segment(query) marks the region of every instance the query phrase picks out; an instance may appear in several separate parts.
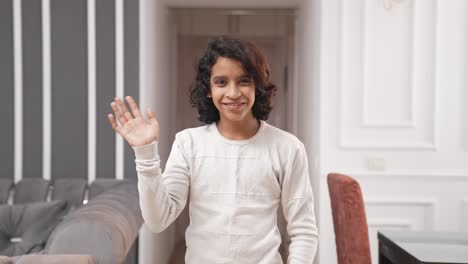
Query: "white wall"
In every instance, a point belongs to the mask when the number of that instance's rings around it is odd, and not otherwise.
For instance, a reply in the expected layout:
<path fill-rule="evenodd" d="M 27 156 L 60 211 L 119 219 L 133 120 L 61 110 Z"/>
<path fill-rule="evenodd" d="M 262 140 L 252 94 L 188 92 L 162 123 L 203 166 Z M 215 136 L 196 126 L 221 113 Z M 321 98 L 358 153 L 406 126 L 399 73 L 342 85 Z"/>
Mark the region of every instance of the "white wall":
<path fill-rule="evenodd" d="M 227 4 L 222 2 L 207 0 L 189 2 L 173 1 L 166 3 L 172 7 L 199 7 L 222 8 L 228 7 L 247 8 L 266 8 L 275 7 L 282 8 L 286 7 L 298 8 L 295 33 L 296 37 L 296 62 L 293 68 L 295 72 L 294 81 L 298 92 L 292 100 L 293 112 L 297 113 L 297 124 L 293 128 L 306 146 L 308 151 L 311 174 L 311 180 L 315 190 L 316 204 L 318 205 L 320 192 L 319 187 L 320 172 L 319 167 L 319 119 L 320 102 L 319 98 L 320 64 L 320 1 L 315 0 L 299 2 L 291 1 L 287 2 L 281 1 L 265 1 L 254 4 L 250 1 L 240 1 L 235 4 Z M 141 106 L 150 105 L 155 109 L 161 124 L 164 124 L 163 118 L 171 118 L 171 113 L 167 109 L 173 109 L 175 104 L 171 107 L 166 104 L 170 101 L 175 101 L 161 82 L 167 83 L 170 76 L 167 72 L 167 67 L 171 67 L 165 56 L 172 53 L 171 49 L 167 46 L 161 45 L 161 40 L 165 38 L 174 40 L 169 28 L 173 26 L 172 22 L 167 24 L 166 16 L 167 6 L 160 1 L 142 0 L 140 6 L 141 10 L 141 48 Z M 144 227 L 141 232 L 140 245 L 140 263 L 167 263 L 173 244 L 173 229 L 167 231 L 161 235 L 153 235 Z M 317 220 L 320 220 L 318 206 L 316 208 Z M 164 161 L 168 157 L 162 153 L 161 157 Z M 169 151 L 170 146 L 167 144 L 165 151 Z M 172 139 L 168 138 L 168 142 L 172 142 Z M 171 120 L 166 120 L 168 124 Z"/>
<path fill-rule="evenodd" d="M 298 97 L 297 96 L 298 135 L 307 147 L 312 181 L 316 198 L 316 208 L 321 237 L 318 260 L 322 263 L 336 263 L 334 236 L 326 175 L 333 171 L 346 173 L 358 179 L 363 188 L 374 258 L 377 244 L 375 233 L 377 229 L 389 228 L 423 230 L 468 231 L 468 196 L 466 192 L 468 184 L 468 106 L 466 34 L 468 29 L 466 20 L 468 4 L 462 0 L 441 1 L 431 0 L 406 0 L 395 2 L 390 10 L 384 9 L 384 1 L 370 0 L 351 1 L 339 0 L 306 0 L 298 5 L 296 34 Z M 164 88 L 168 81 L 165 40 L 168 33 L 163 4 L 145 0 L 141 4 L 142 101 L 154 107 L 162 124 L 170 123 L 168 110 L 169 94 Z M 150 242 L 141 247 L 144 257 L 140 258 L 142 263 L 165 263 L 171 243 L 171 233 L 160 236 L 146 236 Z M 217 3 L 210 1 L 193 1 L 191 6 L 215 7 Z M 161 146 L 164 160 L 170 147 L 168 138 L 166 144 Z"/>
<path fill-rule="evenodd" d="M 321 105 L 320 100 L 320 46 L 321 2 L 318 0 L 304 1 L 297 11 L 295 35 L 296 35 L 296 58 L 295 71 L 297 82 L 296 89 L 296 104 L 291 106 L 296 107 L 297 119 L 297 136 L 305 145 L 308 156 L 310 176 L 314 194 L 315 211 L 320 235 L 323 236 L 320 226 L 320 204 L 321 200 L 320 196 L 321 192 L 320 185 L 320 153 L 321 149 L 320 138 L 320 121 L 321 123 L 320 109 Z M 316 264 L 320 254 L 320 248 L 316 257 Z"/>
<path fill-rule="evenodd" d="M 467 15 L 468 4 L 462 0 L 443 1 L 409 0 L 395 2 L 390 10 L 384 9 L 384 1 L 363 0 L 359 1 L 330 0 L 322 2 L 322 35 L 320 100 L 321 118 L 321 190 L 320 199 L 321 263 L 336 263 L 332 220 L 325 175 L 333 171 L 346 173 L 356 178 L 361 183 L 365 201 L 375 264 L 377 246 L 376 229 L 467 231 L 468 195 L 466 191 L 468 186 L 467 107 L 466 49 Z"/>
<path fill-rule="evenodd" d="M 250 1 L 238 1 L 235 6 L 217 1 L 196 1 L 188 3 L 181 1 L 170 1 L 166 3 L 162 1 L 140 0 L 140 48 L 141 72 L 140 101 L 141 107 L 150 106 L 154 109 L 161 126 L 161 140 L 159 145 L 161 160 L 166 161 L 173 138 L 167 135 L 173 135 L 175 125 L 174 116 L 177 99 L 168 87 L 175 89 L 174 84 L 170 82 L 176 69 L 173 63 L 176 59 L 173 47 L 177 47 L 173 29 L 174 25 L 168 16 L 169 7 L 237 7 L 270 8 L 272 3 L 275 7 L 294 7 L 297 3 L 293 1 L 286 3 L 282 1 L 257 3 Z M 144 226 L 140 232 L 140 263 L 168 263 L 174 242 L 174 229 L 172 225 L 169 229 L 158 235 L 151 234 L 149 230 Z M 169 59 L 171 53 L 173 57 Z M 172 69 L 172 74 L 168 69 Z"/>
<path fill-rule="evenodd" d="M 167 110 L 171 108 L 171 95 L 169 87 L 170 83 L 170 70 L 169 45 L 170 37 L 167 8 L 161 1 L 145 0 L 140 0 L 140 75 L 141 84 L 140 89 L 140 107 L 144 110 L 148 105 L 153 110 L 160 124 L 161 130 L 161 139 L 158 146 L 163 167 L 168 156 L 173 140 L 171 112 Z M 160 234 L 152 234 L 145 225 L 140 231 L 139 263 L 167 263 L 173 246 L 173 226 L 170 227 Z"/>

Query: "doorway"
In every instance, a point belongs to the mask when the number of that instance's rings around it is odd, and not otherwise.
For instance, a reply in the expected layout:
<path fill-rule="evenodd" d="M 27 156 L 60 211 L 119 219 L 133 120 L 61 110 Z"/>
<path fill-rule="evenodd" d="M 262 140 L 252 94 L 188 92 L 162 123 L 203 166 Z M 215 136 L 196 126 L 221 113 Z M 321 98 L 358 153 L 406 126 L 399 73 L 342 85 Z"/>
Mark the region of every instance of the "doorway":
<path fill-rule="evenodd" d="M 190 8 L 171 8 L 169 17 L 172 31 L 171 48 L 175 63 L 171 68 L 173 72 L 171 82 L 173 103 L 172 107 L 175 132 L 191 127 L 195 127 L 205 125 L 196 119 L 198 114 L 189 102 L 190 87 L 195 77 L 196 63 L 203 54 L 210 39 L 222 35 L 227 35 L 251 41 L 256 44 L 265 56 L 270 68 L 272 81 L 277 87 L 276 95 L 273 100 L 273 109 L 267 122 L 272 125 L 295 134 L 296 120 L 293 102 L 296 102 L 294 88 L 294 31 L 295 11 L 291 9 L 212 9 Z M 188 204 L 185 209 L 174 223 L 175 247 L 170 263 L 184 263 L 185 249 L 185 230 L 189 223 Z M 287 255 L 287 250 L 289 243 L 286 230 L 286 223 L 282 214 L 282 208 L 278 209 L 278 225 L 283 238 L 283 243 L 280 248 L 280 252 L 284 259 Z"/>
<path fill-rule="evenodd" d="M 274 98 L 274 107 L 267 122 L 284 130 L 292 132 L 293 128 L 293 118 L 291 108 L 294 94 L 292 90 L 293 72 L 294 9 L 279 9 L 271 10 L 257 9 L 245 10 L 223 9 L 188 9 L 172 8 L 170 18 L 175 32 L 172 46 L 176 49 L 175 55 L 177 57 L 174 69 L 176 73 L 172 82 L 175 88 L 176 119 L 175 130 L 179 131 L 186 128 L 204 125 L 197 120 L 197 113 L 189 103 L 189 88 L 195 76 L 196 63 L 206 49 L 208 41 L 216 36 L 227 35 L 251 41 L 257 45 L 264 54 L 269 64 L 272 80 L 277 86 L 277 92 Z"/>

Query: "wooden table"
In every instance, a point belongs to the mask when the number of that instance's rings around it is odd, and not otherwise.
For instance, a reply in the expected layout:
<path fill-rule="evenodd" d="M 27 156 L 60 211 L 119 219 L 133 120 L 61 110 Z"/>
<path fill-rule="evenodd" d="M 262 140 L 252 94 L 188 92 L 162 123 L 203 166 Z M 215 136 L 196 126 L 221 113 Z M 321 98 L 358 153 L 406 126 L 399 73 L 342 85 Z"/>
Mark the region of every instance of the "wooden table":
<path fill-rule="evenodd" d="M 379 251 L 379 264 L 464 264 L 468 264 L 468 233 L 427 232 L 401 231 L 378 231 Z"/>

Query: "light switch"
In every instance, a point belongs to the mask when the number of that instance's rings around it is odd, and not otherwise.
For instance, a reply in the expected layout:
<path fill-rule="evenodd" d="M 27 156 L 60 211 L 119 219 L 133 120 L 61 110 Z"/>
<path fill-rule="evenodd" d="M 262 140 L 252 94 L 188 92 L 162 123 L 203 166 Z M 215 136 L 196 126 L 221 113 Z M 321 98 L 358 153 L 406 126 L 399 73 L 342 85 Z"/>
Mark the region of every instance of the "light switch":
<path fill-rule="evenodd" d="M 367 158 L 367 166 L 368 170 L 381 171 L 385 170 L 385 160 L 384 158 L 370 157 L 372 158 Z"/>

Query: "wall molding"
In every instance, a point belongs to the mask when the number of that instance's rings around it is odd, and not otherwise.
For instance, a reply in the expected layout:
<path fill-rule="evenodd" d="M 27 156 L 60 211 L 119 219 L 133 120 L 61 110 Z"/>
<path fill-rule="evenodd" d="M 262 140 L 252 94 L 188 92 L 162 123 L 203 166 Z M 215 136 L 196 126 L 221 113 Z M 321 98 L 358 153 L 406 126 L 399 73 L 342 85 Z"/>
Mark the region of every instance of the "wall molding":
<path fill-rule="evenodd" d="M 416 128 L 414 117 L 415 110 L 415 86 L 413 82 L 414 70 L 414 26 L 415 14 L 414 1 L 410 1 L 411 9 L 411 24 L 409 25 L 410 31 L 410 36 L 408 40 L 408 46 L 411 54 L 407 59 L 407 64 L 410 70 L 409 75 L 409 79 L 406 87 L 409 88 L 409 96 L 410 94 L 409 107 L 410 111 L 408 120 L 370 120 L 368 116 L 368 112 L 367 104 L 369 96 L 369 86 L 367 82 L 366 76 L 369 76 L 368 71 L 369 66 L 366 57 L 366 43 L 368 30 L 366 28 L 367 15 L 364 14 L 361 25 L 362 35 L 361 56 L 362 64 L 360 64 L 362 73 L 361 76 L 363 83 L 362 88 L 363 98 L 361 106 L 361 122 L 360 126 L 364 128 Z M 364 12 L 368 8 L 369 0 L 364 0 Z"/>
<path fill-rule="evenodd" d="M 424 180 L 441 180 L 445 181 L 450 180 L 455 180 L 468 181 L 468 171 L 433 171 L 435 170 L 427 171 L 410 171 L 400 170 L 378 171 L 370 171 L 355 169 L 334 169 L 325 171 L 323 170 L 321 171 L 322 177 L 326 178 L 329 173 L 336 172 L 338 173 L 343 172 L 343 174 L 350 175 L 356 179 L 363 178 L 377 178 L 381 179 L 388 178 L 408 179 L 415 180 L 413 179 Z"/>
<path fill-rule="evenodd" d="M 459 230 L 463 232 L 468 232 L 468 197 L 461 200 L 461 206 L 460 211 L 461 209 L 460 225 Z"/>
<path fill-rule="evenodd" d="M 464 81 L 463 85 L 464 101 L 463 103 L 464 107 L 464 112 L 462 113 L 464 122 L 464 127 L 463 136 L 462 140 L 464 140 L 463 144 L 464 146 L 464 150 L 468 152 L 468 46 L 467 48 L 468 42 L 468 17 L 467 19 L 468 11 L 468 4 L 465 2 L 463 2 L 465 6 L 464 7 L 464 16 L 463 16 L 465 20 L 464 26 L 465 24 L 464 37 L 464 42 L 465 50 L 464 48 L 465 53 L 464 60 Z"/>
<path fill-rule="evenodd" d="M 360 127 L 365 128 L 408 128 L 415 129 L 416 127 L 414 120 L 414 115 L 415 114 L 411 113 L 411 119 L 407 120 L 384 121 L 374 120 L 369 120 L 366 114 L 365 115 L 366 110 L 363 110 L 362 119 L 362 121 Z M 365 93 L 363 96 L 363 101 L 368 100 L 366 99 L 367 95 Z M 413 101 L 410 108 L 414 108 L 414 104 Z M 414 112 L 415 110 L 414 109 L 410 112 Z M 415 100 L 411 99 L 411 101 Z"/>
<path fill-rule="evenodd" d="M 390 150 L 394 149 L 403 150 L 414 150 L 433 151 L 437 150 L 436 142 L 428 143 L 407 143 L 401 144 L 403 143 L 386 142 L 378 144 L 366 143 L 361 142 L 357 143 L 353 143 L 348 141 L 345 137 L 345 135 L 341 132 L 340 138 L 339 147 L 345 149 L 362 149 L 385 150 Z M 385 124 L 381 128 L 387 127 Z M 402 125 L 403 129 L 405 125 L 403 123 Z"/>
<path fill-rule="evenodd" d="M 468 75 L 468 67 L 464 66 L 466 67 L 465 74 L 465 78 L 464 97 L 464 106 L 465 110 L 463 114 L 464 116 L 464 123 L 465 125 L 463 135 L 464 135 L 463 139 L 464 141 L 464 150 L 467 151 L 468 151 Z M 465 66 L 466 65 L 468 65 L 468 58 L 466 60 Z M 467 49 L 466 53 L 468 54 L 468 48 Z M 466 42 L 468 43 L 468 36 Z M 468 29 L 468 24 L 467 27 Z"/>
<path fill-rule="evenodd" d="M 436 197 L 416 196 L 392 196 L 372 197 L 373 196 L 364 198 L 364 203 L 366 207 L 373 206 L 413 206 L 422 207 L 429 211 L 428 213 L 432 216 L 432 221 L 430 226 L 431 230 L 437 230 L 439 225 L 439 219 L 438 215 L 439 209 L 439 202 Z"/>
<path fill-rule="evenodd" d="M 371 197 L 364 198 L 364 204 L 373 206 L 380 205 L 409 205 L 426 206 L 435 207 L 436 203 L 437 203 L 437 199 L 433 197 L 417 196 L 375 196 Z"/>
<path fill-rule="evenodd" d="M 404 218 L 382 217 L 368 217 L 367 221 L 369 229 L 370 228 L 375 228 L 379 227 L 388 228 L 388 227 L 392 228 L 396 228 L 408 230 L 414 230 L 415 224 L 411 219 Z"/>
<path fill-rule="evenodd" d="M 431 116 L 431 122 L 426 123 L 429 128 L 424 129 L 416 127 L 417 122 L 415 114 L 417 111 L 415 101 L 417 97 L 416 90 L 414 64 L 414 59 L 409 60 L 411 64 L 410 85 L 410 102 L 411 116 L 410 120 L 395 120 L 387 121 L 369 120 L 365 113 L 366 111 L 364 106 L 368 96 L 366 84 L 363 90 L 360 115 L 355 113 L 351 115 L 353 118 L 351 127 L 347 129 L 345 119 L 346 113 L 350 111 L 344 107 L 346 101 L 345 90 L 346 85 L 344 76 L 345 68 L 345 59 L 344 30 L 346 22 L 343 18 L 346 12 L 344 6 L 345 1 L 339 0 L 340 15 L 339 48 L 338 56 L 340 60 L 340 67 L 338 72 L 339 78 L 339 137 L 339 147 L 345 149 L 365 149 L 386 150 L 388 149 L 433 151 L 437 149 L 437 104 L 435 98 L 437 90 L 436 85 L 436 77 L 430 82 L 431 86 L 432 108 L 430 112 Z M 356 129 L 363 129 L 378 137 L 382 128 L 388 128 L 399 132 L 407 130 L 408 128 L 413 130 L 412 134 L 417 133 L 418 138 L 411 141 L 404 140 L 405 135 L 400 136 L 401 140 L 380 140 L 372 142 L 366 139 L 367 137 L 362 136 L 363 132 L 352 131 Z M 433 8 L 430 10 L 433 11 L 434 17 L 430 19 L 431 23 L 425 27 L 430 27 L 430 33 L 432 42 L 430 52 L 431 56 L 430 60 L 435 61 L 437 57 L 437 48 L 436 35 L 437 37 L 438 6 L 436 0 L 432 0 Z M 366 69 L 365 55 L 362 53 L 360 66 L 362 82 L 365 80 L 365 67 Z M 362 31 L 361 42 L 365 43 L 365 32 L 364 27 L 366 18 L 364 13 L 362 20 L 359 25 Z M 412 25 L 416 24 L 414 14 L 416 9 L 414 1 L 411 1 L 413 15 L 412 18 Z M 412 33 L 411 43 L 411 50 L 414 51 L 415 36 Z M 430 71 L 435 72 L 435 66 L 431 66 Z M 356 134 L 358 136 L 350 137 L 350 132 Z M 363 13 L 364 4 L 359 7 Z M 364 48 L 361 48 L 359 52 L 364 53 Z M 367 3 L 367 0 L 362 0 L 361 2 Z M 413 57 L 416 56 L 412 51 Z M 416 30 L 412 28 L 412 32 Z"/>
<path fill-rule="evenodd" d="M 371 248 L 372 258 L 372 263 L 377 263 L 378 243 L 377 233 L 380 231 L 391 230 L 416 230 L 416 223 L 414 219 L 399 217 L 367 217 L 369 240 Z"/>

